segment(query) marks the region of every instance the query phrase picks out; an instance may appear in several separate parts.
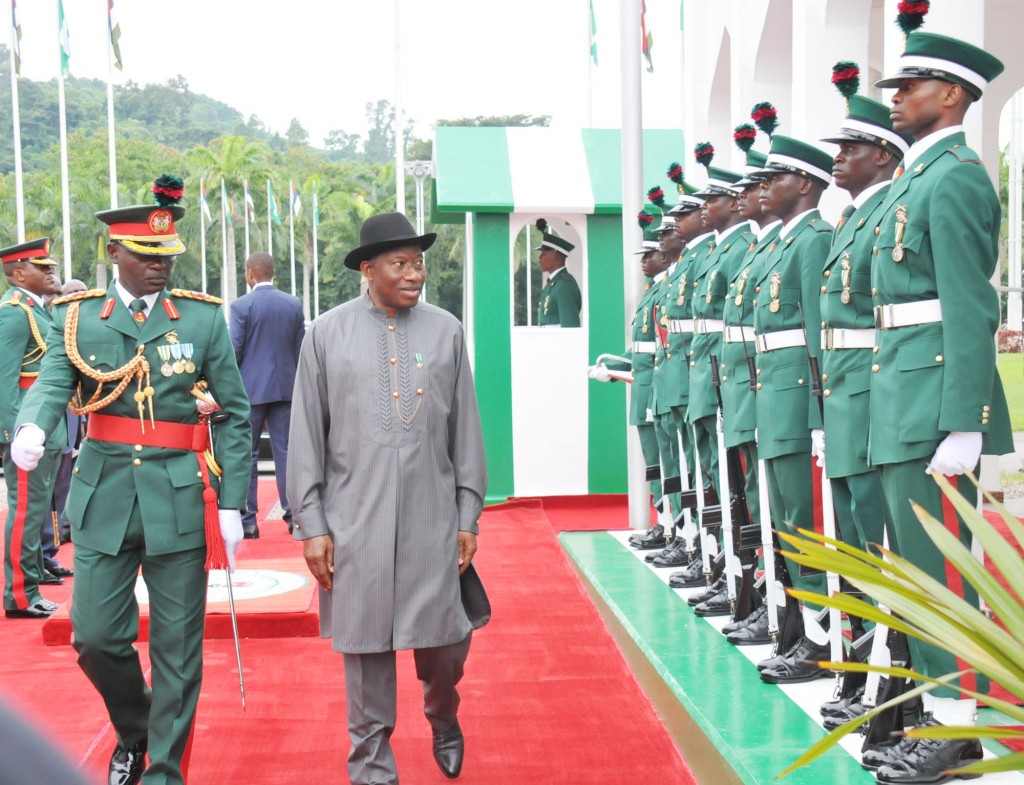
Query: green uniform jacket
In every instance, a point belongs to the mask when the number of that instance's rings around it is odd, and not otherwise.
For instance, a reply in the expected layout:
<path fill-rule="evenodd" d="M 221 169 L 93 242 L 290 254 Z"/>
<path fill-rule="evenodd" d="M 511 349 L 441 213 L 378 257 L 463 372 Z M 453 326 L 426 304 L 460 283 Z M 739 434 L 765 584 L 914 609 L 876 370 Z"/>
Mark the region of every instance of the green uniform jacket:
<path fill-rule="evenodd" d="M 581 295 L 578 285 L 567 269 L 563 268 L 561 272 L 548 280 L 540 292 L 537 323 L 540 327 L 558 325 L 564 328 L 580 327 Z"/>
<path fill-rule="evenodd" d="M 810 452 L 810 430 L 821 426 L 818 402 L 812 402 L 807 349 L 820 358 L 820 290 L 818 285 L 821 267 L 830 247 L 833 229 L 815 209 L 803 216 L 784 238 L 773 243 L 755 281 L 754 326 L 758 335 L 801 328 L 801 307 L 808 330 L 809 344 L 775 350 L 757 355 L 758 392 L 756 399 L 759 456 L 769 459 L 800 452 Z"/>
<path fill-rule="evenodd" d="M 687 356 L 692 333 L 669 333 L 670 320 L 689 318 L 689 303 L 685 297 L 687 276 L 684 251 L 659 288 L 660 295 L 656 305 L 657 319 L 660 329 L 660 334 L 666 338 L 665 344 L 660 341 L 654 359 L 654 414 L 664 414 L 674 407 L 685 406 L 688 399 L 688 373 Z"/>
<path fill-rule="evenodd" d="M 632 342 L 623 356 L 631 359 L 633 380 L 630 387 L 629 425 L 639 425 L 648 423 L 647 410 L 653 407 L 653 367 L 654 353 L 634 353 Z M 653 307 L 660 290 L 660 283 L 647 278 L 646 288 L 639 302 L 633 319 L 631 336 L 633 342 L 648 342 L 653 344 L 655 340 L 655 326 Z M 612 362 L 605 365 L 612 370 L 630 370 L 630 366 Z"/>
<path fill-rule="evenodd" d="M 869 395 L 874 357 L 873 348 L 833 349 L 823 346 L 821 364 L 826 440 L 826 464 L 829 477 L 836 478 L 859 474 L 872 470 L 867 461 L 869 409 Z M 874 329 L 871 289 L 871 271 L 875 238 L 874 229 L 890 186 L 886 185 L 871 195 L 837 231 L 822 272 L 820 306 L 823 329 Z"/>
<path fill-rule="evenodd" d="M 219 482 L 210 474 L 222 508 L 244 508 L 251 468 L 251 437 L 248 404 L 222 310 L 203 296 L 179 290 L 161 293 L 142 327 L 135 324 L 112 284 L 105 294 L 97 290 L 78 297 L 77 351 L 88 365 L 101 372 L 113 371 L 132 359 L 141 345 L 151 368 L 149 384 L 154 388 L 153 411 L 155 420 L 194 424 L 198 421 L 195 399 L 189 392 L 200 376 L 209 381 L 209 391 L 228 416 L 214 428 L 214 452 L 223 474 Z M 85 440 L 75 469 L 66 510 L 76 544 L 113 556 L 119 552 L 136 500 L 143 520 L 147 553 L 155 555 L 199 548 L 205 546 L 203 487 L 196 452 Z M 89 400 L 97 386 L 70 361 L 65 344 L 65 323 L 70 303 L 54 307 L 54 321 L 47 338 L 48 348 L 39 377 L 24 400 L 16 425 L 35 423 L 49 435 L 65 420 L 65 406 L 79 384 L 83 400 Z M 191 346 L 195 371 L 162 375 L 160 349 L 176 342 Z M 102 414 L 139 420 L 134 378 L 118 398 L 101 410 Z M 103 318 L 104 305 L 112 300 L 107 318 Z M 115 386 L 107 383 L 105 393 Z"/>
<path fill-rule="evenodd" d="M 37 377 L 46 348 L 46 336 L 52 320 L 41 299 L 13 286 L 0 297 L 0 442 L 10 443 L 14 436 L 16 419 L 26 391 L 19 386 L 20 378 L 33 379 Z M 47 444 L 50 449 L 64 448 L 67 441 L 66 420 L 62 418 L 57 430 Z"/>
<path fill-rule="evenodd" d="M 748 356 L 756 360 L 755 345 L 749 341 L 744 349 L 743 343 L 722 343 L 722 371 L 723 423 L 725 446 L 733 447 L 754 441 L 754 433 L 757 424 L 756 415 L 755 394 L 750 388 L 750 372 L 747 360 Z M 754 286 L 752 280 L 757 278 L 761 266 L 768 256 L 767 252 L 777 237 L 782 223 L 777 221 L 762 239 L 753 241 L 730 280 L 723 316 L 725 326 L 745 326 L 753 328 L 752 302 L 754 295 Z"/>
<path fill-rule="evenodd" d="M 974 151 L 966 146 L 963 132 L 947 137 L 925 151 L 900 178 L 894 180 L 879 215 L 872 273 L 875 306 L 940 299 L 943 321 L 878 331 L 876 356 L 871 381 L 869 461 L 877 465 L 930 457 L 938 441 L 953 430 L 986 433 L 984 453 L 999 454 L 1013 451 L 1008 411 L 996 368 L 994 337 L 1000 317 L 998 296 L 989 281 L 997 266 L 1000 206 L 991 182 Z M 898 223 L 902 224 L 902 260 L 893 259 Z"/>
<path fill-rule="evenodd" d="M 692 283 L 691 294 L 693 318 L 722 320 L 728 291 L 728 283 L 735 270 L 741 263 L 754 237 L 747 222 L 728 229 L 718 237 L 714 249 L 695 270 Z M 712 385 L 711 366 L 711 356 L 716 357 L 721 364 L 723 342 L 721 328 L 705 334 L 694 333 L 690 356 L 691 392 L 687 417 L 691 423 L 701 418 L 715 415 L 718 408 L 718 398 Z"/>

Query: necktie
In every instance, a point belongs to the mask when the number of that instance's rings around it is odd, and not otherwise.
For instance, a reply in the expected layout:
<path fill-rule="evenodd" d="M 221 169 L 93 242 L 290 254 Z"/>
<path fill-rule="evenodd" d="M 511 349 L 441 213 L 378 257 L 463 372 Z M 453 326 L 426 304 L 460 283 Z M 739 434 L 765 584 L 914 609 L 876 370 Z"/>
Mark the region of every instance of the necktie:
<path fill-rule="evenodd" d="M 138 298 L 131 301 L 129 305 L 129 310 L 131 311 L 133 320 L 137 325 L 142 325 L 146 320 L 145 310 L 146 308 L 146 301 L 140 298 Z"/>
<path fill-rule="evenodd" d="M 900 177 L 904 173 L 905 169 L 902 163 L 897 166 L 897 167 L 894 173 L 893 178 L 894 181 Z"/>
<path fill-rule="evenodd" d="M 836 233 L 841 229 L 856 210 L 856 208 L 852 203 L 843 209 L 840 219 L 836 227 Z"/>

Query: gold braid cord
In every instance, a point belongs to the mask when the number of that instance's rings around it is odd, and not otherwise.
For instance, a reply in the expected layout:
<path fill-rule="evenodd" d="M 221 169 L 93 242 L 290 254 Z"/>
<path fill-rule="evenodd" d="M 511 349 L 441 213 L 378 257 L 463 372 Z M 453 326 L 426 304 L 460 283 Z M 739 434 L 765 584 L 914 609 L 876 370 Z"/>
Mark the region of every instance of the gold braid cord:
<path fill-rule="evenodd" d="M 30 307 L 24 303 L 19 301 L 8 300 L 0 305 L 15 305 L 21 308 L 25 311 L 28 321 L 31 334 L 38 348 L 33 349 L 25 354 L 23 359 L 22 366 L 29 365 L 40 360 L 46 351 L 46 343 L 39 329 L 33 313 Z M 27 375 L 39 375 L 37 374 L 24 374 Z"/>
<path fill-rule="evenodd" d="M 73 302 L 68 307 L 65 330 L 65 350 L 70 361 L 82 374 L 98 383 L 96 390 L 87 403 L 81 404 L 81 386 L 69 405 L 73 413 L 80 415 L 87 414 L 100 410 L 119 398 L 133 378 L 137 380 L 138 389 L 133 398 L 138 405 L 140 421 L 144 432 L 144 404 L 148 402 L 150 418 L 154 423 L 153 402 L 154 389 L 150 384 L 150 366 L 140 347 L 134 357 L 118 369 L 108 372 L 102 372 L 88 365 L 79 353 L 77 345 L 77 335 L 79 315 L 79 302 Z M 110 393 L 101 397 L 104 385 L 109 382 L 118 382 Z"/>

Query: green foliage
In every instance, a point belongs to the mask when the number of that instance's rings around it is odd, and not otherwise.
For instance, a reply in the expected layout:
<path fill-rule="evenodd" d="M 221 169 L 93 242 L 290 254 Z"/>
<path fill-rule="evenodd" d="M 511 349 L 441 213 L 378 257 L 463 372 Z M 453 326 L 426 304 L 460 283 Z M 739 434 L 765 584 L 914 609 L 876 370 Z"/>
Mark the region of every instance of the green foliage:
<path fill-rule="evenodd" d="M 1011 417 L 1011 429 L 1015 432 L 1024 431 L 1024 353 L 1000 353 L 997 357 L 997 365 Z"/>
<path fill-rule="evenodd" d="M 935 678 L 902 668 L 884 668 L 858 663 L 822 663 L 822 667 L 850 671 L 873 671 L 914 680 L 920 686 L 837 729 L 807 750 L 782 776 L 811 761 L 879 712 L 941 685 L 954 684 L 966 673 L 978 672 L 997 682 L 1018 702 L 1024 702 L 1024 662 L 1019 655 L 1024 645 L 1024 608 L 1018 599 L 1024 596 L 1024 524 L 986 493 L 1010 532 L 1010 542 L 949 484 L 945 476 L 932 475 L 991 561 L 995 575 L 938 520 L 915 504 L 913 508 L 924 530 L 953 567 L 975 589 L 997 618 L 991 618 L 916 567 L 911 561 L 879 547 L 879 557 L 811 531 L 800 530 L 798 535 L 780 532 L 780 537 L 797 552 L 786 553 L 799 565 L 838 574 L 866 596 L 893 611 L 891 616 L 872 603 L 840 592 L 828 598 L 811 592 L 791 590 L 790 594 L 799 599 L 825 605 L 910 635 L 951 653 L 968 665 L 968 670 Z M 1008 737 L 1021 734 L 998 726 L 966 727 L 939 726 L 909 730 L 908 736 L 937 738 Z M 963 774 L 1015 770 L 1024 762 L 1024 754 L 1014 753 L 959 769 Z M 1024 721 L 1024 707 L 966 689 L 961 682 L 959 689 L 966 695 L 981 700 L 1019 723 Z"/>

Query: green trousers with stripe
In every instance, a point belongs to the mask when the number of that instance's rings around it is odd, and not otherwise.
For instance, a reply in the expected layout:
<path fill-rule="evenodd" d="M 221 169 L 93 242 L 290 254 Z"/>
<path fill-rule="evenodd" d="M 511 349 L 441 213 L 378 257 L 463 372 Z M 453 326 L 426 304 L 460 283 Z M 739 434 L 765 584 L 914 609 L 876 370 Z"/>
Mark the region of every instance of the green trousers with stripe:
<path fill-rule="evenodd" d="M 37 467 L 29 472 L 20 471 L 13 462 L 9 443 L 3 445 L 3 461 L 8 507 L 5 527 L 4 574 L 4 588 L 3 605 L 5 610 L 23 609 L 41 599 L 39 587 L 43 572 L 43 567 L 40 537 L 44 522 L 52 519 L 52 499 L 54 484 L 60 460 L 60 449 L 45 450 Z"/>

